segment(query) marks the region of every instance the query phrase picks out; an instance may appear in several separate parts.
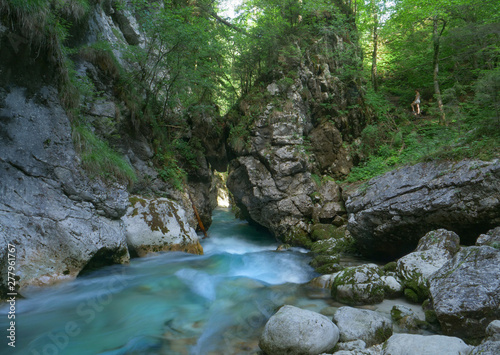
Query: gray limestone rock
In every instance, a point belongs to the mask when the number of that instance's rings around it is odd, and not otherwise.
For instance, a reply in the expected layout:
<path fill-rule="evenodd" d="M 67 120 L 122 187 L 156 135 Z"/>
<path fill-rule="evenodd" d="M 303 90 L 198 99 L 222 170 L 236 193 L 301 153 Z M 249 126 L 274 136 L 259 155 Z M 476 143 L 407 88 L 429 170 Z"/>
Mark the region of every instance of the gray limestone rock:
<path fill-rule="evenodd" d="M 28 98 L 24 89 L 13 87 L 0 98 L 0 152 L 0 234 L 0 268 L 5 269 L 7 244 L 15 245 L 17 254 L 16 271 L 21 288 L 31 284 L 41 285 L 75 277 L 82 271 L 109 264 L 127 262 L 129 258 L 123 225 L 119 219 L 125 212 L 128 202 L 125 187 L 118 185 L 110 187 L 97 180 L 90 181 L 79 169 L 79 159 L 74 151 L 69 120 L 59 103 L 55 89 L 46 86 L 35 96 Z M 6 282 L 2 273 L 2 285 Z"/>
<path fill-rule="evenodd" d="M 128 247 L 131 253 L 140 256 L 144 256 L 152 252 L 167 251 L 183 251 L 195 254 L 203 254 L 203 250 L 199 242 L 199 239 L 193 228 L 189 226 L 184 210 L 175 202 L 165 198 L 148 199 L 137 196 L 131 196 L 130 199 L 131 204 L 125 216 L 122 217 L 125 227 Z"/>
<path fill-rule="evenodd" d="M 443 331 L 447 334 L 463 337 L 484 337 L 486 328 L 491 321 L 500 318 L 500 250 L 487 246 L 464 247 L 438 271 L 430 278 L 430 293 L 435 311 Z"/>
<path fill-rule="evenodd" d="M 429 278 L 457 253 L 460 247 L 460 240 L 457 234 L 440 228 L 439 230 L 430 232 L 420 239 L 419 243 L 415 251 L 401 258 L 397 262 L 397 273 L 403 282 L 404 286 L 412 290 L 417 296 L 419 301 L 423 301 L 428 297 L 429 291 Z"/>
<path fill-rule="evenodd" d="M 485 234 L 481 234 L 478 238 L 476 242 L 476 245 L 480 246 L 485 245 L 491 246 L 500 249 L 500 226 L 489 231 Z"/>
<path fill-rule="evenodd" d="M 432 335 L 428 336 L 409 334 L 395 334 L 390 337 L 384 345 L 382 353 L 384 355 L 405 355 L 426 354 L 455 355 L 467 355 L 473 349 L 459 338 L 439 335 Z"/>
<path fill-rule="evenodd" d="M 350 307 L 340 307 L 334 315 L 333 319 L 340 332 L 340 342 L 350 342 L 358 340 L 361 340 L 368 346 L 382 343 L 392 335 L 392 324 L 391 320 L 374 311 L 363 309 L 358 309 Z"/>
<path fill-rule="evenodd" d="M 380 257 L 399 257 L 414 249 L 419 239 L 429 231 L 441 228 L 456 232 L 464 244 L 473 244 L 479 234 L 500 225 L 500 161 L 495 160 L 490 162 L 474 161 L 423 163 L 393 171 L 371 180 L 347 197 L 346 208 L 349 215 L 348 229 L 357 241 L 365 254 Z"/>
<path fill-rule="evenodd" d="M 287 305 L 281 308 L 278 312 L 269 319 L 260 338 L 259 345 L 264 352 L 269 355 L 317 355 L 333 349 L 339 338 L 339 331 L 336 325 L 329 319 L 321 314 Z"/>
<path fill-rule="evenodd" d="M 351 305 L 359 305 L 379 303 L 383 301 L 385 293 L 385 284 L 382 278 L 383 274 L 379 267 L 374 264 L 366 264 L 358 266 L 346 268 L 336 274 L 331 290 L 332 297 L 336 300 Z"/>

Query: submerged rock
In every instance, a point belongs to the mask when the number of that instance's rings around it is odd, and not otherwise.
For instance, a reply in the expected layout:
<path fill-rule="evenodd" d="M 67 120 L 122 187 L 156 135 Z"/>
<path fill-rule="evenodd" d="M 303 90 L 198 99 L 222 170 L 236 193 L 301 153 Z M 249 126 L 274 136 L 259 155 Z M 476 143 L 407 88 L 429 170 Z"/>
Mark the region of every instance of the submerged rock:
<path fill-rule="evenodd" d="M 144 256 L 151 252 L 168 251 L 182 251 L 194 254 L 203 254 L 203 249 L 200 244 L 198 236 L 192 227 L 188 224 L 185 212 L 178 204 L 171 200 L 165 198 L 149 199 L 136 196 L 130 198 L 131 206 L 128 210 L 126 215 L 122 217 L 126 230 L 126 234 L 128 246 L 132 253 L 138 256 Z"/>
<path fill-rule="evenodd" d="M 340 307 L 334 315 L 333 319 L 340 332 L 340 342 L 350 342 L 358 340 L 361 340 L 368 346 L 382 343 L 392 335 L 392 321 L 374 311 L 363 309 L 358 309 L 350 307 Z"/>
<path fill-rule="evenodd" d="M 468 346 L 464 341 L 458 338 L 439 335 L 433 335 L 429 336 L 409 334 L 393 334 L 384 345 L 382 353 L 384 355 L 413 355 L 418 354 L 461 355 L 467 355 L 471 351 L 472 347 Z"/>
<path fill-rule="evenodd" d="M 439 230 L 430 232 L 420 239 L 419 243 L 415 251 L 403 257 L 397 261 L 397 273 L 402 280 L 405 288 L 412 290 L 411 294 L 406 290 L 407 295 L 415 295 L 417 299 L 409 299 L 415 302 L 421 302 L 428 298 L 429 292 L 429 278 L 445 264 L 449 260 L 453 257 L 460 248 L 460 240 L 457 234 L 440 228 Z"/>
<path fill-rule="evenodd" d="M 423 163 L 393 171 L 369 181 L 347 198 L 346 207 L 349 217 L 348 228 L 352 236 L 357 240 L 362 252 L 366 255 L 389 258 L 396 258 L 406 254 L 415 248 L 419 239 L 427 232 L 440 228 L 456 232 L 464 244 L 473 244 L 479 234 L 500 225 L 500 160 L 489 162 L 475 161 Z"/>
<path fill-rule="evenodd" d="M 321 314 L 287 305 L 281 308 L 276 314 L 272 316 L 266 324 L 258 345 L 267 355 L 317 355 L 332 350 L 339 339 L 339 331 L 336 325 L 329 319 Z"/>
<path fill-rule="evenodd" d="M 483 337 L 487 326 L 492 321 L 500 318 L 500 250 L 487 246 L 473 246 L 463 248 L 437 272 L 430 278 L 430 293 L 436 314 L 443 331 L 447 334 L 466 338 L 473 337 Z"/>

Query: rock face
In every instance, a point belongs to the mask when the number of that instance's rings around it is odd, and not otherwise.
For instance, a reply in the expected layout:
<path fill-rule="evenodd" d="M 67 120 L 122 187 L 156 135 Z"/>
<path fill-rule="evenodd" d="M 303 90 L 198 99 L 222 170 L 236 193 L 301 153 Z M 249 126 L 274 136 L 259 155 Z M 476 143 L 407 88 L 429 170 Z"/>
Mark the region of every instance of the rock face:
<path fill-rule="evenodd" d="M 286 305 L 281 308 L 276 314 L 272 316 L 266 324 L 262 335 L 259 342 L 260 347 L 267 355 L 317 355 L 332 350 L 339 338 L 339 331 L 336 325 L 326 317 L 320 314 L 295 307 Z"/>
<path fill-rule="evenodd" d="M 254 87 L 226 117 L 234 125 L 229 136 L 229 153 L 232 158 L 229 166 L 228 187 L 245 217 L 267 228 L 279 239 L 291 244 L 308 246 L 310 242 L 310 226 L 315 223 L 330 223 L 338 216 L 346 216 L 339 187 L 332 178 L 345 176 L 353 165 L 351 156 L 344 143 L 354 140 L 360 134 L 366 123 L 367 118 L 359 88 L 353 81 L 348 84 L 342 82 L 334 73 L 341 64 L 330 59 L 317 49 L 306 49 L 302 59 L 284 56 L 278 61 L 281 69 L 277 71 L 270 82 L 258 82 Z M 339 45 L 335 50 L 342 51 L 342 37 L 334 35 L 330 41 Z"/>
<path fill-rule="evenodd" d="M 69 120 L 58 102 L 56 89 L 44 87 L 34 96 L 28 97 L 25 88 L 11 87 L 8 91 L 0 90 L 0 188 L 0 250 L 3 270 L 6 266 L 6 252 L 8 243 L 16 245 L 16 273 L 21 287 L 31 284 L 47 284 L 59 280 L 75 277 L 83 270 L 109 264 L 126 262 L 129 258 L 123 227 L 119 219 L 125 213 L 128 203 L 128 195 L 122 185 L 112 188 L 105 186 L 97 180 L 91 181 L 78 169 L 79 161 L 74 151 Z M 7 280 L 1 279 L 3 286 Z M 6 271 L 0 277 L 6 277 Z"/>
<path fill-rule="evenodd" d="M 16 246 L 18 284 L 22 287 L 32 284 L 47 284 L 63 279 L 73 278 L 81 273 L 104 265 L 129 262 L 125 225 L 121 220 L 130 204 L 127 187 L 119 183 L 105 183 L 97 176 L 92 176 L 82 168 L 86 162 L 76 153 L 73 137 L 79 136 L 75 126 L 87 127 L 89 133 L 106 141 L 122 154 L 138 174 L 139 178 L 133 188 L 135 193 L 159 194 L 173 198 L 188 211 L 186 218 L 178 209 L 179 234 L 167 244 L 153 238 L 146 241 L 144 230 L 134 232 L 135 222 L 127 226 L 128 244 L 136 255 L 151 250 L 171 248 L 199 253 L 202 249 L 186 220 L 194 226 L 195 220 L 187 193 L 176 191 L 160 178 L 151 161 L 154 155 L 151 145 L 142 133 L 133 134 L 131 108 L 116 96 L 116 80 L 120 74 L 115 60 L 126 70 L 130 68 L 119 49 L 121 44 L 143 45 L 145 40 L 139 30 L 133 14 L 120 4 L 106 1 L 90 5 L 86 14 L 80 20 L 70 19 L 75 24 L 65 45 L 74 49 L 74 80 L 78 81 L 74 88 L 63 86 L 68 80 L 56 40 L 41 37 L 50 31 L 36 33 L 20 23 L 20 14 L 0 17 L 0 205 L 0 297 L 5 290 L 8 243 Z M 190 189 L 208 226 L 216 194 L 211 189 L 211 172 L 206 158 L 198 170 L 190 175 L 194 182 Z M 63 107 L 78 106 L 78 110 L 69 117 Z M 91 101 L 77 89 L 91 91 L 95 86 Z M 109 51 L 98 49 L 103 40 L 109 43 Z M 146 222 L 155 220 L 151 209 L 151 215 L 143 218 Z M 73 8 L 68 5 L 68 17 Z"/>
<path fill-rule="evenodd" d="M 426 354 L 455 355 L 468 355 L 472 348 L 459 338 L 437 335 L 428 336 L 405 334 L 395 334 L 384 344 L 382 354 L 385 355 L 403 355 Z"/>
<path fill-rule="evenodd" d="M 193 228 L 188 224 L 185 213 L 177 203 L 165 198 L 147 199 L 133 195 L 130 199 L 131 205 L 128 209 L 126 215 L 122 217 L 125 227 L 128 247 L 132 255 L 144 256 L 151 252 L 166 251 L 182 251 L 195 254 L 203 254 L 203 249 L 199 242 L 199 239 Z"/>
<path fill-rule="evenodd" d="M 500 250 L 487 246 L 462 248 L 462 249 L 436 273 L 432 277 L 430 281 L 430 292 L 436 314 L 442 328 L 445 333 L 461 337 L 483 337 L 487 326 L 492 321 L 500 318 Z"/>
<path fill-rule="evenodd" d="M 348 342 L 358 340 L 362 340 L 368 346 L 382 343 L 392 335 L 392 322 L 388 319 L 374 311 L 349 307 L 340 307 L 334 315 L 333 319 L 340 332 L 340 342 Z"/>
<path fill-rule="evenodd" d="M 460 237 L 455 233 L 441 229 L 436 231 L 431 231 L 421 238 L 415 251 L 401 258 L 397 262 L 397 272 L 403 283 L 405 288 L 405 292 L 411 299 L 412 295 L 407 293 L 411 292 L 417 297 L 411 301 L 424 301 L 429 295 L 429 278 L 459 251 L 460 247 Z"/>
<path fill-rule="evenodd" d="M 406 254 L 414 249 L 419 239 L 427 232 L 440 228 L 456 232 L 460 236 L 462 243 L 473 245 L 478 235 L 500 224 L 500 162 L 496 160 L 491 162 L 472 161 L 433 163 L 423 163 L 397 170 L 371 180 L 347 198 L 346 207 L 349 214 L 348 229 L 361 247 L 365 254 L 378 257 L 395 258 Z"/>

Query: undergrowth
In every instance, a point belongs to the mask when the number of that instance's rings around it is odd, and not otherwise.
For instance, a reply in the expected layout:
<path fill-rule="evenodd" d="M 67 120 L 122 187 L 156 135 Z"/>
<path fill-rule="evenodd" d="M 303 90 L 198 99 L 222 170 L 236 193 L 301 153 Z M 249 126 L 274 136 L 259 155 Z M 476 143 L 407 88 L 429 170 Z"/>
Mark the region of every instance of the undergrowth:
<path fill-rule="evenodd" d="M 97 136 L 87 127 L 83 125 L 73 126 L 73 139 L 75 146 L 81 157 L 83 167 L 94 177 L 99 176 L 109 180 L 130 184 L 137 180 L 134 170 L 126 160 L 112 149 L 107 142 L 101 139 Z"/>
<path fill-rule="evenodd" d="M 425 161 L 442 160 L 450 160 L 455 161 L 467 159 L 491 160 L 500 156 L 500 122 L 493 112 L 484 110 L 476 104 L 462 109 L 459 114 L 448 114 L 448 125 L 439 125 L 437 118 L 430 116 L 415 116 L 407 111 L 393 107 L 389 102 L 381 100 L 380 96 L 375 99 L 371 99 L 372 103 L 377 105 L 379 121 L 373 124 L 366 126 L 361 135 L 360 144 L 353 146 L 355 152 L 361 159 L 360 164 L 352 168 L 351 172 L 346 179 L 347 183 L 369 179 L 405 165 L 410 165 Z"/>

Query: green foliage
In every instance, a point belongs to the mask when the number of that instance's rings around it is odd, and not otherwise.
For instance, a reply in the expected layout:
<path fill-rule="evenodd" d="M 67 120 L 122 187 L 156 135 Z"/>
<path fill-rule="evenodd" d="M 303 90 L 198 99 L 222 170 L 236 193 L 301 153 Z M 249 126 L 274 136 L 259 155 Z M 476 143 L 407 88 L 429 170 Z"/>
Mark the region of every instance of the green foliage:
<path fill-rule="evenodd" d="M 187 176 L 186 172 L 180 167 L 175 155 L 171 150 L 166 152 L 157 154 L 155 158 L 159 167 L 158 170 L 159 176 L 165 181 L 170 183 L 176 190 L 183 191 L 186 182 Z"/>
<path fill-rule="evenodd" d="M 82 125 L 73 127 L 73 139 L 77 150 L 80 154 L 84 168 L 93 176 L 100 176 L 108 180 L 131 183 L 137 180 L 134 170 L 125 159 L 113 150 L 107 143 L 98 137 L 87 127 Z"/>

